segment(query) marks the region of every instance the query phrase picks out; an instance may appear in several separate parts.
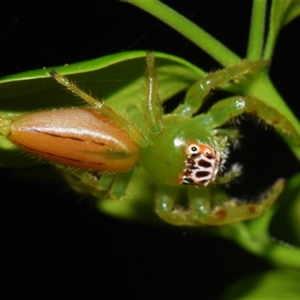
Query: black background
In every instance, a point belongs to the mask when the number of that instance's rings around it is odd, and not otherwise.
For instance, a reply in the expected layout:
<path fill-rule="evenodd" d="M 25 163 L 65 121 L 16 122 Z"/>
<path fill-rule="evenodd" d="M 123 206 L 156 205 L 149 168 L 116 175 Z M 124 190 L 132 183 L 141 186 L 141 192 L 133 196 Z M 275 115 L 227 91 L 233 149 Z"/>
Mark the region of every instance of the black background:
<path fill-rule="evenodd" d="M 81 296 L 87 299 L 127 296 L 139 298 L 175 298 L 196 299 L 205 297 L 215 299 L 226 286 L 240 278 L 269 268 L 267 263 L 247 253 L 232 243 L 206 235 L 204 231 L 170 227 L 160 228 L 120 221 L 101 214 L 91 208 L 88 201 L 82 196 L 76 195 L 63 184 L 51 184 L 18 177 L 22 171 L 15 173 L 8 170 L 1 170 L 1 181 L 1 278 L 3 300 L 24 297 L 44 299 L 54 297 Z M 195 46 L 162 23 L 131 5 L 114 1 L 91 1 L 41 1 L 37 3 L 29 1 L 2 1 L 0 5 L 0 75 L 3 76 L 27 70 L 82 61 L 121 51 L 144 49 L 167 52 L 180 56 L 209 71 L 220 66 Z M 251 122 L 245 122 L 242 131 L 244 138 L 241 149 L 232 157 L 245 165 L 245 174 L 234 188 L 236 195 L 256 195 L 279 177 L 287 178 L 299 170 L 299 164 L 278 137 L 271 131 L 265 131 Z M 251 8 L 251 1 L 170 1 L 165 2 L 218 38 L 241 57 L 245 55 Z M 298 69 L 300 65 L 300 23 L 297 19 L 284 29 L 279 38 L 271 70 L 271 77 L 280 92 L 299 117 L 299 82 Z"/>

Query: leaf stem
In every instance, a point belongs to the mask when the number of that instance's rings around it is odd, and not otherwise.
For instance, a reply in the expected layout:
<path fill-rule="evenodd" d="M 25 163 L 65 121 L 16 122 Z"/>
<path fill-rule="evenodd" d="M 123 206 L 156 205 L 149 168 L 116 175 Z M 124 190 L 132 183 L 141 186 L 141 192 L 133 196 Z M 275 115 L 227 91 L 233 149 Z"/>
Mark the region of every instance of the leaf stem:
<path fill-rule="evenodd" d="M 258 256 L 263 257 L 268 260 L 275 265 L 282 267 L 296 268 L 300 270 L 300 249 L 289 245 L 279 241 L 273 240 L 264 229 L 257 231 L 253 230 L 247 227 L 246 223 L 237 223 L 229 225 L 222 227 L 219 232 L 222 236 L 235 241 L 236 242 L 248 251 Z M 256 220 L 252 221 L 255 222 Z"/>
<path fill-rule="evenodd" d="M 247 59 L 254 61 L 256 60 L 260 60 L 262 56 L 262 52 L 264 40 L 265 20 L 266 9 L 267 1 L 259 1 L 253 0 L 253 4 L 251 18 L 251 23 L 250 28 L 248 45 L 247 52 Z"/>
<path fill-rule="evenodd" d="M 171 8 L 161 2 L 157 0 L 139 1 L 141 0 L 122 0 L 123 2 L 127 2 L 136 6 L 154 16 L 168 25 L 177 31 L 199 47 L 207 53 L 222 65 L 227 66 L 237 63 L 242 59 L 220 42 L 200 27 L 175 11 Z"/>

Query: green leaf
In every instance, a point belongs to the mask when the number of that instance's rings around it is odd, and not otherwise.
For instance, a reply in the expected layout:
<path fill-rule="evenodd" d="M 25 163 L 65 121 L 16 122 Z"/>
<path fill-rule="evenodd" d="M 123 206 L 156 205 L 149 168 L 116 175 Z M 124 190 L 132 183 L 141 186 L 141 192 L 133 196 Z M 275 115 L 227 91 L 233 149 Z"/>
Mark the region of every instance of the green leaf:
<path fill-rule="evenodd" d="M 260 60 L 263 48 L 264 41 L 265 23 L 265 18 L 267 1 L 253 1 L 253 6 L 251 18 L 251 22 L 249 38 L 248 44 L 247 55 L 247 59 L 255 61 L 256 60 Z"/>
<path fill-rule="evenodd" d="M 268 35 L 265 49 L 264 58 L 266 60 L 271 60 L 273 54 L 276 41 L 281 28 L 287 24 L 300 15 L 300 2 L 298 1 L 289 0 L 281 1 L 273 0 L 272 3 Z"/>
<path fill-rule="evenodd" d="M 286 10 L 285 17 L 283 23 L 283 25 L 287 25 L 288 23 L 292 21 L 300 15 L 300 3 L 299 1 L 295 1 L 291 0 L 292 1 L 287 1 L 289 4 L 288 8 Z"/>
<path fill-rule="evenodd" d="M 157 0 L 139 1 L 141 0 L 123 0 L 123 2 L 127 2 L 132 4 L 142 9 L 151 14 L 177 31 L 183 36 L 188 39 L 195 44 L 204 51 L 206 52 L 217 61 L 224 66 L 228 66 L 238 62 L 242 59 L 219 41 L 200 27 L 166 5 L 161 2 Z"/>
<path fill-rule="evenodd" d="M 294 175 L 291 179 L 287 181 L 285 189 L 280 202 L 278 202 L 278 208 L 272 220 L 271 227 L 271 234 L 279 240 L 283 240 L 287 243 L 300 247 L 300 172 L 299 174 Z M 282 227 L 282 221 L 284 220 L 285 225 Z"/>
<path fill-rule="evenodd" d="M 54 69 L 63 75 L 66 75 L 84 89 L 88 90 L 96 97 L 101 100 L 105 100 L 111 105 L 117 101 L 116 105 L 127 103 L 125 106 L 141 102 L 142 82 L 145 69 L 145 51 L 132 51 L 119 53 L 88 61 L 81 62 L 66 66 L 54 67 L 26 72 L 8 76 L 0 79 L 0 103 L 2 112 L 9 112 L 30 111 L 34 109 L 40 109 L 52 107 L 60 107 L 68 105 L 74 106 L 83 104 L 70 95 L 47 74 Z M 196 67 L 183 59 L 168 54 L 160 53 L 155 53 L 158 76 L 162 85 L 160 99 L 165 100 L 185 89 L 192 83 L 204 75 L 204 71 Z"/>

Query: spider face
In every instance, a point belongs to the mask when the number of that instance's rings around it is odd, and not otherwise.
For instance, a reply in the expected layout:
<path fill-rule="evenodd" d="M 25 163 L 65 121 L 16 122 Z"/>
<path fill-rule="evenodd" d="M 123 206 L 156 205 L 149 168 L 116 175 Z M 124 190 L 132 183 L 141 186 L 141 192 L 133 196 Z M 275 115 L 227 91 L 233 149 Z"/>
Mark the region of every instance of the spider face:
<path fill-rule="evenodd" d="M 288 135 L 293 133 L 284 117 L 258 99 L 237 96 L 223 100 L 212 106 L 208 112 L 197 115 L 206 96 L 212 88 L 239 79 L 266 66 L 265 62 L 251 62 L 245 61 L 208 75 L 200 80 L 189 89 L 186 99 L 170 114 L 164 115 L 159 96 L 153 53 L 147 53 L 147 70 L 145 78 L 145 89 L 144 110 L 137 113 L 134 120 L 118 114 L 109 107 L 86 94 L 66 78 L 54 71 L 50 75 L 89 104 L 90 109 L 65 109 L 34 113 L 14 118 L 0 117 L 0 133 L 12 142 L 29 152 L 58 164 L 68 165 L 65 174 L 74 190 L 92 194 L 102 199 L 122 198 L 131 201 L 131 195 L 134 191 L 132 185 L 137 189 L 141 186 L 151 186 L 153 200 L 155 204 L 155 211 L 163 220 L 174 225 L 194 226 L 209 225 L 220 225 L 258 217 L 269 208 L 283 190 L 283 180 L 279 179 L 268 191 L 261 196 L 260 201 L 254 203 L 244 202 L 231 197 L 217 185 L 228 183 L 240 175 L 241 167 L 237 164 L 233 164 L 224 173 L 224 164 L 228 155 L 229 144 L 236 144 L 239 137 L 236 129 L 224 126 L 231 119 L 244 113 L 251 113 Z M 185 207 L 180 206 L 182 202 L 186 203 Z M 142 124 L 139 129 L 136 124 Z"/>
<path fill-rule="evenodd" d="M 180 179 L 180 184 L 189 185 L 201 185 L 206 186 L 210 183 L 214 181 L 219 171 L 221 163 L 221 154 L 211 147 L 207 145 L 201 144 L 192 143 L 186 146 L 186 153 L 185 168 L 183 171 L 183 175 Z"/>

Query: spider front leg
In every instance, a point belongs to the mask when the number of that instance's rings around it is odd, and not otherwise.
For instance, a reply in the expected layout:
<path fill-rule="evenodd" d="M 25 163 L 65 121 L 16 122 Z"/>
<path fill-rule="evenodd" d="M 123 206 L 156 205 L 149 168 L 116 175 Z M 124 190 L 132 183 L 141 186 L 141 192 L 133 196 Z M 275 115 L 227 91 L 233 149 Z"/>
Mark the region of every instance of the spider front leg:
<path fill-rule="evenodd" d="M 205 198 L 208 191 L 203 192 L 193 189 L 189 190 L 189 198 L 191 209 L 194 213 L 200 222 L 206 225 L 222 225 L 246 220 L 258 217 L 267 211 L 274 203 L 284 189 L 284 180 L 280 179 L 275 182 L 275 184 L 255 200 L 248 201 L 244 199 L 230 198 L 228 196 L 224 191 L 219 188 L 213 187 L 211 189 L 210 201 Z"/>
<path fill-rule="evenodd" d="M 269 190 L 254 201 L 251 202 L 234 198 L 230 198 L 224 190 L 215 186 L 203 187 L 189 187 L 185 189 L 177 187 L 177 188 L 166 186 L 162 187 L 160 193 L 156 199 L 156 212 L 164 221 L 177 226 L 194 226 L 217 225 L 222 225 L 246 220 L 258 217 L 268 210 L 273 204 L 283 190 L 284 186 L 284 180 L 279 179 Z M 184 207 L 180 201 L 181 193 L 186 193 L 188 197 L 188 202 Z"/>
<path fill-rule="evenodd" d="M 178 106 L 173 112 L 175 114 L 179 114 L 184 115 L 190 117 L 198 111 L 201 107 L 206 97 L 212 89 L 219 87 L 231 81 L 242 78 L 246 75 L 253 73 L 258 70 L 265 68 L 269 64 L 265 61 L 261 61 L 253 62 L 244 60 L 239 63 L 228 67 L 224 69 L 211 73 L 207 75 L 195 83 L 188 91 L 185 97 L 184 103 Z"/>
<path fill-rule="evenodd" d="M 300 137 L 288 120 L 276 110 L 260 100 L 251 97 L 243 96 L 236 96 L 220 101 L 214 105 L 212 107 L 208 113 L 197 116 L 195 118 L 204 125 L 213 128 L 217 128 L 221 126 L 227 122 L 245 113 L 253 115 L 257 117 L 268 125 L 273 127 L 281 134 L 291 139 L 298 145 L 300 145 Z"/>

